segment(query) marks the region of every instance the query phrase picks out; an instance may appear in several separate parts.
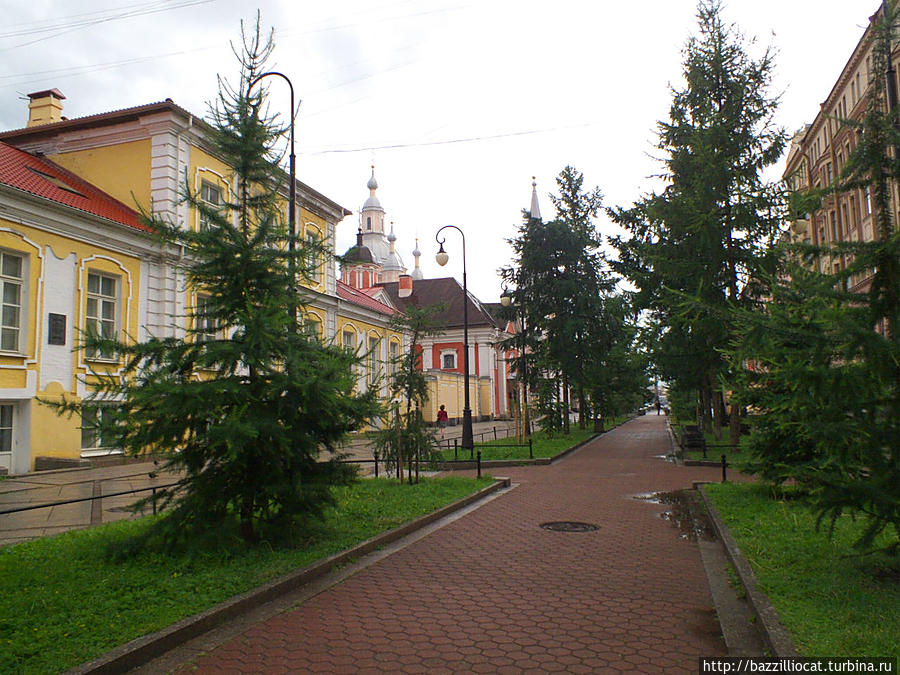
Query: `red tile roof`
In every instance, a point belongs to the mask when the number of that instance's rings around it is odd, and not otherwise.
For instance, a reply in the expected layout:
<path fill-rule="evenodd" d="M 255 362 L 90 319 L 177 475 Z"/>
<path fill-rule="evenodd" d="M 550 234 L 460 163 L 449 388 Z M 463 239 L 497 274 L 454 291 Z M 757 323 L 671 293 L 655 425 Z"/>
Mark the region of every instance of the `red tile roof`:
<path fill-rule="evenodd" d="M 365 293 L 350 286 L 339 280 L 337 282 L 337 294 L 340 299 L 377 312 L 390 315 L 395 315 L 400 313 L 392 307 L 376 300 Z"/>
<path fill-rule="evenodd" d="M 32 155 L 4 143 L 0 141 L 0 183 L 81 211 L 140 230 L 150 231 L 141 221 L 138 213 L 81 178 L 45 158 Z"/>

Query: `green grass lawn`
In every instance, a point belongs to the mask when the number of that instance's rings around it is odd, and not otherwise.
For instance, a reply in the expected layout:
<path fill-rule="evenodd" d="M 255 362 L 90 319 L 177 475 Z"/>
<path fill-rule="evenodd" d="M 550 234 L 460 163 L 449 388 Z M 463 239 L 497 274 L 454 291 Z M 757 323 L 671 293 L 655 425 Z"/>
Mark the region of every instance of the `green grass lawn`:
<path fill-rule="evenodd" d="M 545 432 L 540 430 L 535 432 L 532 436 L 533 458 L 551 458 L 588 439 L 595 434 L 591 429 L 579 430 L 576 423 L 570 429 L 570 435 L 555 434 L 553 438 L 548 438 Z M 511 437 L 479 443 L 475 442 L 475 451 L 482 451 L 482 461 L 495 460 L 529 460 L 529 447 L 525 446 L 510 446 L 516 442 L 515 435 Z M 454 460 L 454 449 L 440 451 L 445 462 Z M 457 454 L 459 461 L 469 461 L 469 453 L 464 451 L 460 448 Z"/>
<path fill-rule="evenodd" d="M 123 562 L 111 562 L 104 553 L 108 546 L 149 526 L 150 519 L 125 521 L 0 548 L 0 673 L 56 673 L 96 657 L 129 640 L 160 629 L 243 592 L 354 545 L 450 503 L 490 484 L 492 479 L 449 478 L 423 479 L 419 485 L 401 485 L 390 479 L 364 480 L 336 491 L 338 506 L 329 510 L 323 524 L 310 533 L 303 549 L 275 550 L 262 546 L 225 553 L 195 554 L 186 558 L 147 553 Z"/>
<path fill-rule="evenodd" d="M 759 485 L 726 483 L 704 486 L 705 491 L 725 521 L 758 578 L 760 588 L 770 599 L 802 654 L 808 656 L 881 656 L 900 657 L 900 561 L 880 555 L 861 556 L 850 546 L 862 527 L 848 518 L 839 519 L 833 539 L 829 540 L 826 527 L 816 533 L 814 516 L 801 499 L 773 499 L 771 489 Z"/>

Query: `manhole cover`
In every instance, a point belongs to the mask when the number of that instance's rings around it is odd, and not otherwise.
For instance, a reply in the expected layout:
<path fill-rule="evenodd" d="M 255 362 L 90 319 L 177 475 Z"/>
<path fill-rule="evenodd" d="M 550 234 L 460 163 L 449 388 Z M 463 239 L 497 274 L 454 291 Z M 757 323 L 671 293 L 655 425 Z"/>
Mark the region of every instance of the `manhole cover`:
<path fill-rule="evenodd" d="M 556 521 L 554 522 L 547 522 L 540 525 L 542 528 L 553 531 L 566 532 L 587 532 L 599 530 L 599 526 L 589 523 L 569 521 Z"/>

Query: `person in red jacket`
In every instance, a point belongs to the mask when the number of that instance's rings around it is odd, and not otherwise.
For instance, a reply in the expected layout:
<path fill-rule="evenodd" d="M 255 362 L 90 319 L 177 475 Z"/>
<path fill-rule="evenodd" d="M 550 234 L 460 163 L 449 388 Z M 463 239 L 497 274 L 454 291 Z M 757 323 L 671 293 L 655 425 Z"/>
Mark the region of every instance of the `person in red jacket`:
<path fill-rule="evenodd" d="M 447 425 L 448 421 L 448 414 L 443 404 L 441 404 L 437 413 L 437 422 L 440 429 L 441 439 L 444 435 L 444 430 Z"/>

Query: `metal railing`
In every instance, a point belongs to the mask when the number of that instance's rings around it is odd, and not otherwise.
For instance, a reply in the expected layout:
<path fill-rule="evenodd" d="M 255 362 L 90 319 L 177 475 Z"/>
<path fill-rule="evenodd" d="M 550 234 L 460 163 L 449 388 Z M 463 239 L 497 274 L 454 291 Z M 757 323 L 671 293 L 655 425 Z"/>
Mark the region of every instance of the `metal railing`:
<path fill-rule="evenodd" d="M 151 486 L 144 488 L 138 488 L 130 490 L 70 499 L 18 507 L 0 510 L 0 515 L 4 515 L 58 506 L 62 506 L 72 504 L 140 493 L 141 492 L 152 491 L 153 514 L 157 514 L 156 497 L 156 491 L 167 488 L 177 486 L 177 482 L 168 484 Z M 93 481 L 80 481 L 83 482 L 95 482 Z M 109 480 L 119 480 L 117 478 Z"/>

